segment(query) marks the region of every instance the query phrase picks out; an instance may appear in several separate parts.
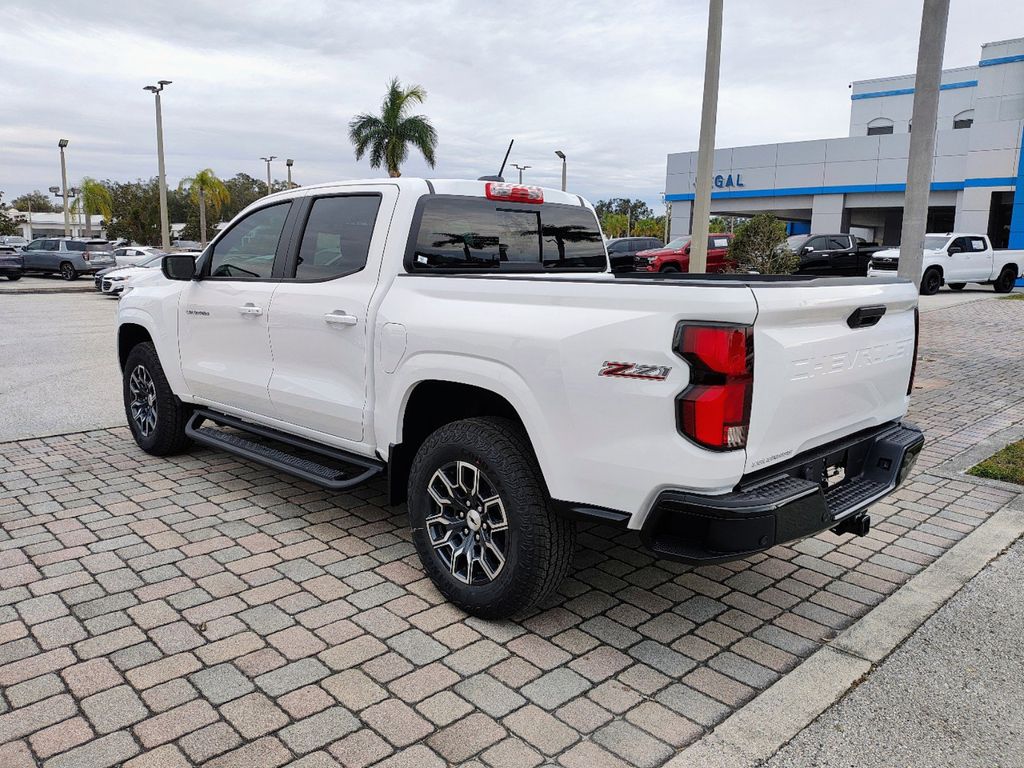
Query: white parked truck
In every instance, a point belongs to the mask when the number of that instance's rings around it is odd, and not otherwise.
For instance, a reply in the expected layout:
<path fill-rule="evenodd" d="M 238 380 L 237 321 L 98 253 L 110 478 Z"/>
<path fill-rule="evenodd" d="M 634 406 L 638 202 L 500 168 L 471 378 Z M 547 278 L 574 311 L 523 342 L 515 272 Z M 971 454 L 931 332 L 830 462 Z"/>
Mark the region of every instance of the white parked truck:
<path fill-rule="evenodd" d="M 398 178 L 308 186 L 265 197 L 238 215 L 196 262 L 189 256 L 165 256 L 160 273 L 134 278 L 119 302 L 117 343 L 128 423 L 139 446 L 155 456 L 183 451 L 193 442 L 235 453 L 326 488 L 342 490 L 384 476 L 392 504 L 407 502 L 412 539 L 426 571 L 446 597 L 472 614 L 501 617 L 535 605 L 557 586 L 570 567 L 578 520 L 637 530 L 656 555 L 692 563 L 724 562 L 826 530 L 866 534 L 870 521 L 865 509 L 902 482 L 924 442 L 920 430 L 904 422 L 913 378 L 917 335 L 916 292 L 909 280 L 743 275 L 613 276 L 593 208 L 580 197 L 560 191 L 496 182 Z"/>
<path fill-rule="evenodd" d="M 969 283 L 991 284 L 996 292 L 1006 293 L 1012 290 L 1024 266 L 1024 250 L 994 250 L 987 235 L 967 233 L 931 233 L 925 235 L 920 293 L 924 295 L 934 295 L 944 283 L 954 290 L 961 290 Z M 900 252 L 898 247 L 876 252 L 869 263 L 868 277 L 890 277 L 898 270 Z"/>

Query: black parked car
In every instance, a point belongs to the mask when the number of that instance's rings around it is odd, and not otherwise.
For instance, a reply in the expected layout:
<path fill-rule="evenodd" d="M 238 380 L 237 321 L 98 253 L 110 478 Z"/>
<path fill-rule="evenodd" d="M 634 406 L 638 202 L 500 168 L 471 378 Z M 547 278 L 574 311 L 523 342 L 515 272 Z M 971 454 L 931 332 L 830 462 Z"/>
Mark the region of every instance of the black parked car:
<path fill-rule="evenodd" d="M 663 243 L 661 239 L 650 237 L 625 237 L 606 240 L 606 244 L 612 272 L 625 272 L 634 270 L 634 258 L 637 252 L 663 247 Z"/>
<path fill-rule="evenodd" d="M 807 234 L 788 237 L 789 248 L 801 259 L 797 274 L 805 274 L 839 276 L 866 276 L 871 256 L 883 248 L 876 244 L 868 242 L 859 237 L 848 234 Z"/>
<path fill-rule="evenodd" d="M 0 244 L 0 276 L 5 276 L 8 280 L 15 281 L 21 278 L 23 273 L 23 258 L 18 248 L 13 245 L 4 245 Z"/>

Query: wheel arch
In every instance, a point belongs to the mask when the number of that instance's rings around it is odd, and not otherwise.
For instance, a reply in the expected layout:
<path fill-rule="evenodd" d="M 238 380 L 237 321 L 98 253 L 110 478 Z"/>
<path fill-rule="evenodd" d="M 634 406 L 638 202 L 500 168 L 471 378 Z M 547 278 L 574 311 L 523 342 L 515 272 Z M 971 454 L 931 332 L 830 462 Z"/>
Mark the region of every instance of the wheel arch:
<path fill-rule="evenodd" d="M 520 412 L 509 397 L 490 386 L 447 379 L 432 378 L 420 380 L 410 387 L 405 396 L 388 456 L 388 487 L 390 504 L 398 504 L 406 499 L 409 470 L 416 452 L 430 434 L 445 424 L 468 418 L 489 416 L 509 419 L 521 427 L 531 448 L 536 455 L 535 442 L 531 439 L 529 429 Z"/>
<path fill-rule="evenodd" d="M 142 325 L 135 323 L 124 323 L 119 326 L 117 342 L 118 346 L 118 358 L 120 367 L 123 372 L 129 354 L 132 348 L 139 344 L 148 342 L 152 343 L 153 339 L 149 331 Z"/>

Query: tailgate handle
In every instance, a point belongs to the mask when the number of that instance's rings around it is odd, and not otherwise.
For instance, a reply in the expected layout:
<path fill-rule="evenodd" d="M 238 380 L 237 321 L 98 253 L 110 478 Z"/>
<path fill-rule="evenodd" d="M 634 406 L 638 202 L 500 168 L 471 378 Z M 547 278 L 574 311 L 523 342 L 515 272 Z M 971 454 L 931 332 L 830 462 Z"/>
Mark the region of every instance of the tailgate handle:
<path fill-rule="evenodd" d="M 886 312 L 886 306 L 882 305 L 874 305 L 857 308 L 848 318 L 846 322 L 851 329 L 875 326 Z"/>

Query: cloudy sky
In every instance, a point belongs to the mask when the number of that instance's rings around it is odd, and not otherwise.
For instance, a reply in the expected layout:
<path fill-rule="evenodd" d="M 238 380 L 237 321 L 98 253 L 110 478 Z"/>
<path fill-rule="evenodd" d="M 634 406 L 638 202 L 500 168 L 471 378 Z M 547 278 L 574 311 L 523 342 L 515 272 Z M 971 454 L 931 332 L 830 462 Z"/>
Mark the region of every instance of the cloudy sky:
<path fill-rule="evenodd" d="M 509 138 L 517 139 L 510 162 L 529 165 L 525 180 L 557 187 L 560 170 L 555 148 L 569 155 L 570 188 L 593 199 L 624 195 L 660 201 L 667 153 L 697 148 L 707 11 L 706 0 L 538 1 L 432 0 L 428 2 L 313 0 L 248 0 L 244 2 L 35 0 L 4 4 L 0 29 L 0 188 L 8 201 L 22 192 L 59 183 L 58 137 L 68 137 L 69 184 L 85 176 L 127 180 L 156 174 L 153 97 L 141 88 L 162 78 L 173 81 L 164 93 L 163 110 L 169 184 L 208 166 L 224 177 L 243 171 L 262 178 L 262 154 L 295 158 L 294 181 L 305 183 L 383 175 L 354 159 L 346 125 L 354 113 L 377 110 L 389 77 L 423 85 L 429 94 L 423 109 L 439 130 L 438 166 L 431 172 L 417 155 L 403 169 L 404 174 L 472 178 L 496 171 Z M 726 0 L 717 144 L 727 146 L 847 135 L 850 81 L 914 72 L 921 0 Z M 1024 36 L 1024 4 L 1016 0 L 952 0 L 944 66 L 976 64 L 982 42 Z M 274 177 L 284 177 L 284 161 L 275 161 Z"/>

